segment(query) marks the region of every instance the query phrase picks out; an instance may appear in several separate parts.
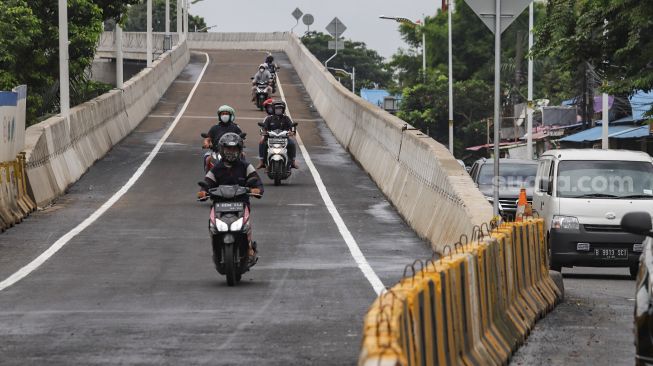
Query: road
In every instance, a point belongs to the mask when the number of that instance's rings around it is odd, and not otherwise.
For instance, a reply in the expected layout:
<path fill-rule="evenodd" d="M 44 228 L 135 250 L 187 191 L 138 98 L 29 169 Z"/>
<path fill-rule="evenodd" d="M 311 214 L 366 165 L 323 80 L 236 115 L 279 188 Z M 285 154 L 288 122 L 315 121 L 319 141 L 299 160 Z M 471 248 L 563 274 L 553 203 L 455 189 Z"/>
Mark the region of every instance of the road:
<path fill-rule="evenodd" d="M 635 288 L 635 281 L 630 279 L 627 268 L 579 268 L 563 268 L 563 275 L 565 290 L 565 300 L 551 313 L 537 323 L 526 343 L 513 357 L 511 365 L 615 365 L 633 365 L 635 354 L 633 330 L 633 317 Z"/>
<path fill-rule="evenodd" d="M 237 121 L 249 135 L 246 152 L 250 159 L 256 158 L 257 123 L 263 116 L 249 101 L 249 78 L 266 55 L 261 52 L 224 52 L 209 52 L 210 63 L 179 123 L 142 176 L 111 208 L 30 275 L 0 292 L 0 363 L 4 365 L 45 364 L 195 364 L 228 365 L 355 364 L 359 351 L 363 315 L 377 294 L 355 262 L 301 155 L 299 159 L 300 168 L 284 186 L 273 187 L 267 177 L 264 199 L 253 202 L 254 235 L 259 244 L 261 260 L 234 289 L 213 269 L 207 226 L 208 204 L 195 202 L 196 182 L 202 178 L 200 134 L 216 121 L 217 106 L 230 103 L 237 111 Z M 341 217 L 375 273 L 386 286 L 399 280 L 404 266 L 415 258 L 429 258 L 431 249 L 409 229 L 368 176 L 338 143 L 313 107 L 285 54 L 274 55 L 283 68 L 280 75 L 292 115 L 299 124 L 300 135 Z M 172 123 L 201 72 L 206 57 L 197 53 L 144 122 L 101 160 L 54 205 L 35 214 L 0 237 L 0 280 L 5 279 L 47 249 L 53 242 L 87 218 L 128 181 Z"/>

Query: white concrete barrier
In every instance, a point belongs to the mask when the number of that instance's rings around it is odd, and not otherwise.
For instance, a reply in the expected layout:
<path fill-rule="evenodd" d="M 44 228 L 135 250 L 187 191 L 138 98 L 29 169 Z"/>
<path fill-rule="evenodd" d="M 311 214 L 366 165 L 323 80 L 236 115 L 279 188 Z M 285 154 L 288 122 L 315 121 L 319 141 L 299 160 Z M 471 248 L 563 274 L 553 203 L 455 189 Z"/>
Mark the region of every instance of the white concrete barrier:
<path fill-rule="evenodd" d="M 35 200 L 39 207 L 46 205 L 65 192 L 66 188 L 79 179 L 93 163 L 102 157 L 117 143 L 133 130 L 147 115 L 188 62 L 190 55 L 187 44 L 185 42 L 160 56 L 153 64 L 153 68 L 146 68 L 125 83 L 122 89 L 115 89 L 92 100 L 72 108 L 68 119 L 56 116 L 30 127 L 26 130 L 25 147 L 27 162 L 27 174 Z"/>
<path fill-rule="evenodd" d="M 441 249 L 442 243 L 456 242 L 463 233 L 470 235 L 473 227 L 489 221 L 492 217 L 492 208 L 468 175 L 443 145 L 413 129 L 400 119 L 370 104 L 343 87 L 301 43 L 296 36 L 285 33 L 200 33 L 189 35 L 189 47 L 201 49 L 282 50 L 286 53 L 303 83 L 316 108 L 340 142 L 364 168 L 405 219 L 420 236 L 430 241 L 434 249 Z"/>

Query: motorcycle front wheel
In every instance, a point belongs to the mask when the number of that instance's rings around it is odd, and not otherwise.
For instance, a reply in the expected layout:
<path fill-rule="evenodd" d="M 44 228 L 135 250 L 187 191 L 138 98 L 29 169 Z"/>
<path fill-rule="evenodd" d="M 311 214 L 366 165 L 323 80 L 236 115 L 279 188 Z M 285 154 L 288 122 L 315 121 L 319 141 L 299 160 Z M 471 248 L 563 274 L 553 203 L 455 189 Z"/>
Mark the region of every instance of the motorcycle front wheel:
<path fill-rule="evenodd" d="M 225 273 L 227 278 L 227 282 L 229 286 L 234 286 L 238 281 L 238 269 L 236 264 L 238 259 L 235 247 L 235 245 L 226 245 L 224 249 L 224 253 Z"/>

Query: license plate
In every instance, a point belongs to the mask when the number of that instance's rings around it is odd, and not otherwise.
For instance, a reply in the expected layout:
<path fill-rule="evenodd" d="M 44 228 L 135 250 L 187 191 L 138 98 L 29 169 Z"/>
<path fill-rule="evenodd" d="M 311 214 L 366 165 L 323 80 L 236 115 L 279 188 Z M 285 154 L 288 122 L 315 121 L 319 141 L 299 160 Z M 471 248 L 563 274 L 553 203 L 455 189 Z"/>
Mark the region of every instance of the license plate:
<path fill-rule="evenodd" d="M 612 249 L 594 248 L 594 254 L 597 258 L 601 259 L 612 260 L 628 260 L 628 249 Z"/>
<path fill-rule="evenodd" d="M 216 203 L 215 207 L 217 212 L 233 212 L 242 210 L 244 204 L 241 202 L 219 202 L 221 203 Z"/>

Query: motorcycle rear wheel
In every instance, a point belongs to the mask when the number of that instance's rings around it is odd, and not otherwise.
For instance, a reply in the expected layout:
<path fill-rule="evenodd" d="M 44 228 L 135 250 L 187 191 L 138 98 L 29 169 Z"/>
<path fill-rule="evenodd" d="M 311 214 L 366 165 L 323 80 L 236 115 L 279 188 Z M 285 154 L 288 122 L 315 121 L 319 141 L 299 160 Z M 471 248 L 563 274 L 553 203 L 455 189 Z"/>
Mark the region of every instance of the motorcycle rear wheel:
<path fill-rule="evenodd" d="M 237 258 L 237 254 L 235 250 L 235 245 L 226 245 L 224 249 L 224 255 L 225 271 L 227 282 L 229 286 L 234 286 L 238 281 L 238 269 L 236 265 Z"/>

